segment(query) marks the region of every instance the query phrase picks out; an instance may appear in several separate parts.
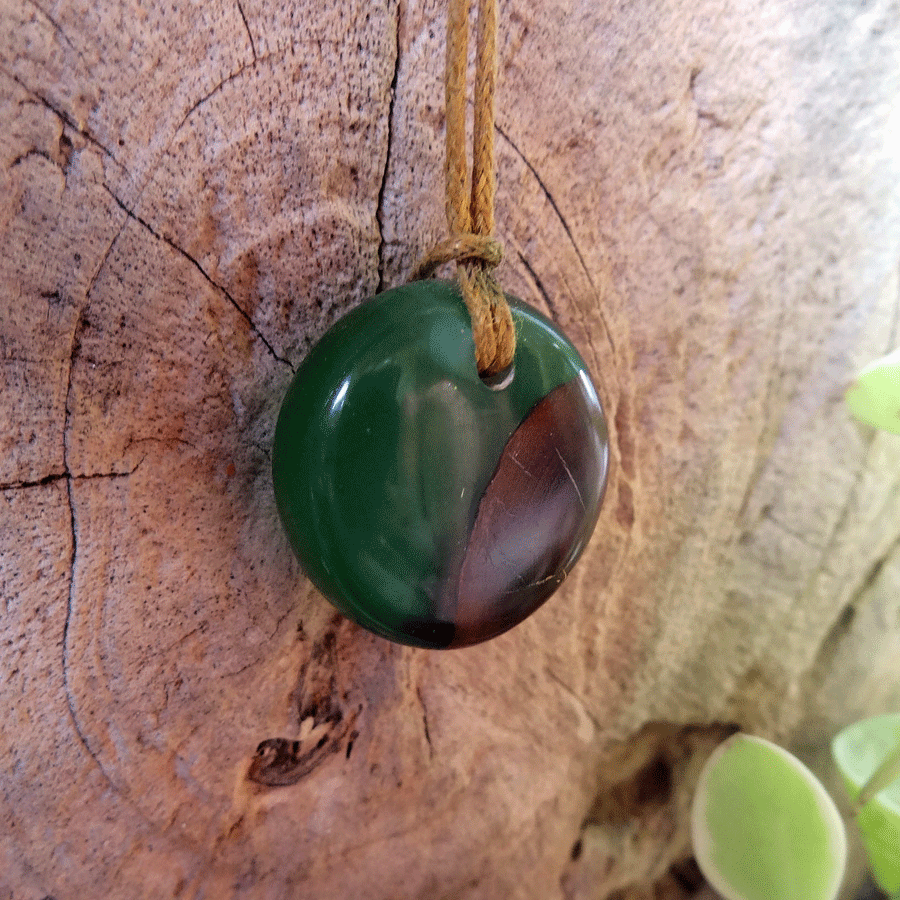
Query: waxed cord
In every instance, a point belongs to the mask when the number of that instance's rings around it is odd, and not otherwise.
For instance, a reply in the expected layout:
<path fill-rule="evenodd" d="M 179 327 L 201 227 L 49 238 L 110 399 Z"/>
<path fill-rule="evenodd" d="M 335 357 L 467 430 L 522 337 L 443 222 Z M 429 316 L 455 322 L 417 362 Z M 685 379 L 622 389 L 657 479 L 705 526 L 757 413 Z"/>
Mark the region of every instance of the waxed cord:
<path fill-rule="evenodd" d="M 492 272 L 502 257 L 501 245 L 494 239 L 494 202 L 496 189 L 494 147 L 495 91 L 497 76 L 497 0 L 478 0 L 472 175 L 470 187 L 466 158 L 466 77 L 468 53 L 468 0 L 449 0 L 445 86 L 446 120 L 446 212 L 450 236 L 430 251 L 414 268 L 411 280 L 430 276 L 442 264 L 455 260 L 462 296 L 471 317 L 478 370 L 483 377 L 493 375 L 511 366 L 515 351 L 515 331 L 508 303 Z"/>

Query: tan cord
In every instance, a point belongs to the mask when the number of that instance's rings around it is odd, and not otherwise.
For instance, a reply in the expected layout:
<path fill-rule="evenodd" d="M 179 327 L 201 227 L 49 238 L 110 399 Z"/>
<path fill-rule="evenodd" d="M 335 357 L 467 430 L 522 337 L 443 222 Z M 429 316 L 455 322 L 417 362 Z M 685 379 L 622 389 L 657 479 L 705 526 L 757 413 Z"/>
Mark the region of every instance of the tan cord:
<path fill-rule="evenodd" d="M 471 231 L 477 235 L 490 236 L 494 229 L 495 168 L 494 151 L 495 106 L 494 101 L 497 73 L 497 33 L 498 29 L 497 0 L 480 0 L 478 12 L 473 142 L 473 171 L 471 205 Z"/>
<path fill-rule="evenodd" d="M 440 266 L 453 261 L 464 262 L 480 260 L 492 267 L 498 265 L 502 258 L 502 249 L 500 244 L 492 238 L 471 234 L 462 234 L 448 238 L 437 245 L 417 263 L 410 276 L 410 282 L 431 277 Z"/>
<path fill-rule="evenodd" d="M 427 277 L 441 264 L 455 260 L 462 295 L 471 317 L 479 373 L 483 376 L 493 375 L 511 365 L 515 351 L 515 332 L 509 307 L 492 271 L 501 259 L 501 246 L 493 239 L 495 182 L 494 144 L 494 99 L 497 71 L 497 0 L 478 0 L 472 184 L 469 191 L 466 161 L 466 77 L 468 46 L 468 0 L 450 0 L 448 15 L 446 85 L 446 207 L 450 238 L 440 243 L 415 268 L 412 279 Z"/>
<path fill-rule="evenodd" d="M 446 214 L 451 237 L 472 231 L 467 188 L 468 176 L 466 164 L 466 83 L 468 48 L 468 0 L 450 0 L 447 27 L 445 83 L 446 135 L 445 142 Z"/>

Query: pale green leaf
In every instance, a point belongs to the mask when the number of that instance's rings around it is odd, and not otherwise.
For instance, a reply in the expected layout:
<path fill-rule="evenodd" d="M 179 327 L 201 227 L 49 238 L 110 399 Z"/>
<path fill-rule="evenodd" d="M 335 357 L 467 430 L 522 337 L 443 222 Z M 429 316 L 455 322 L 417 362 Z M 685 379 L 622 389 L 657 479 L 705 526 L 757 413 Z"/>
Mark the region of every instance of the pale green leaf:
<path fill-rule="evenodd" d="M 707 762 L 701 774 L 692 809 L 692 835 L 696 860 L 710 884 L 727 900 L 834 900 L 839 890 L 846 862 L 846 840 L 843 822 L 833 802 L 815 776 L 802 763 L 784 749 L 761 738 L 738 734 L 721 744 Z"/>
<path fill-rule="evenodd" d="M 872 774 L 862 788 L 856 802 L 861 807 L 887 788 L 900 779 L 900 740 L 893 750 L 886 756 L 884 760 Z"/>
<path fill-rule="evenodd" d="M 893 433 L 900 434 L 900 348 L 892 353 L 866 366 L 859 374 L 846 393 L 846 402 L 853 416 L 862 422 Z"/>
<path fill-rule="evenodd" d="M 890 777 L 899 774 L 894 767 L 900 743 L 900 713 L 879 716 L 856 723 L 840 733 L 832 742 L 832 754 L 845 782 L 851 799 L 865 802 L 856 819 L 867 852 L 873 876 L 881 888 L 890 895 L 900 892 L 900 779 Z M 871 797 L 866 803 L 863 790 Z"/>

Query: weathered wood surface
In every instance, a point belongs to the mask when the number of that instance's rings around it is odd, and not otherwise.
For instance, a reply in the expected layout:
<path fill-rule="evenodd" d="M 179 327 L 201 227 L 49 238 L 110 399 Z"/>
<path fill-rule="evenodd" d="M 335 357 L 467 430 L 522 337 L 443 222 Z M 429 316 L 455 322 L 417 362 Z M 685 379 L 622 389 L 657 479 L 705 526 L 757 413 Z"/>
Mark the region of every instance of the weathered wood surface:
<path fill-rule="evenodd" d="M 443 3 L 216 0 L 200 5 L 0 0 L 0 673 L 0 897 L 585 898 L 687 895 L 691 875 L 669 865 L 688 856 L 684 816 L 696 767 L 721 734 L 711 723 L 736 723 L 796 746 L 821 746 L 841 723 L 900 703 L 900 442 L 849 423 L 840 396 L 854 368 L 898 343 L 900 7 L 896 1 L 503 2 L 498 137 L 503 283 L 562 323 L 595 372 L 612 426 L 613 468 L 605 509 L 590 549 L 558 596 L 516 631 L 475 649 L 439 654 L 393 647 L 336 618 L 304 581 L 277 523 L 267 465 L 274 418 L 293 366 L 338 315 L 380 287 L 400 283 L 417 255 L 441 234 Z M 699 726 L 683 732 L 656 725 L 611 753 L 612 743 L 655 721 Z"/>

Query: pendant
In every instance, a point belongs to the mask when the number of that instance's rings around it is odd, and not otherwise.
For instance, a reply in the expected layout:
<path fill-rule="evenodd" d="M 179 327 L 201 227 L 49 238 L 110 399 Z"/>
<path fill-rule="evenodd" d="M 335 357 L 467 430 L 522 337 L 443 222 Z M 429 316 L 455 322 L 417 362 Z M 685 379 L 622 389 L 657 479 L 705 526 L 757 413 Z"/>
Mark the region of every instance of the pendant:
<path fill-rule="evenodd" d="M 272 465 L 276 502 L 287 536 L 309 579 L 341 612 L 369 630 L 391 640 L 418 647 L 441 648 L 471 645 L 503 633 L 536 610 L 561 584 L 584 549 L 596 524 L 607 478 L 608 444 L 605 417 L 583 361 L 563 333 L 536 309 L 508 296 L 517 338 L 513 367 L 487 383 L 477 373 L 469 314 L 454 282 L 422 281 L 395 288 L 366 301 L 335 324 L 311 350 L 297 372 L 283 402 L 276 429 Z"/>

